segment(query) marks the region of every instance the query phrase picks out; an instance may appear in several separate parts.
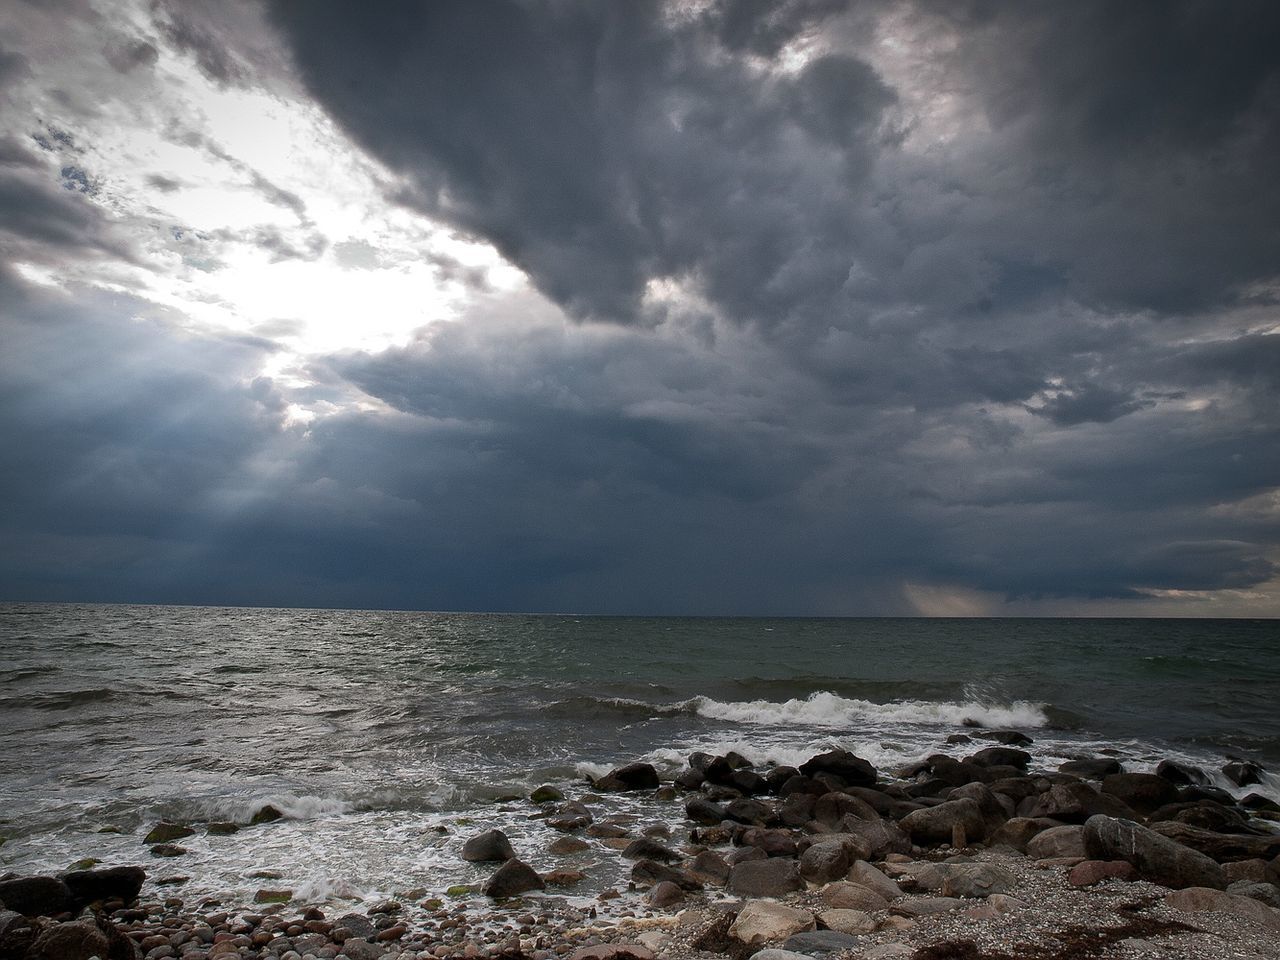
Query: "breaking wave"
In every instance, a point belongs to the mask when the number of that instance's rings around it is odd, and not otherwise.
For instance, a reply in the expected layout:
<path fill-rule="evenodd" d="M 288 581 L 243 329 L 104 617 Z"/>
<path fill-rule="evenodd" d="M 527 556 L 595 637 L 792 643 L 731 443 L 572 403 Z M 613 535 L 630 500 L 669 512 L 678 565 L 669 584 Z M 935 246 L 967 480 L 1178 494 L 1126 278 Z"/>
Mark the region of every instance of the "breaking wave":
<path fill-rule="evenodd" d="M 723 702 L 704 697 L 693 698 L 693 709 L 699 716 L 740 723 L 774 726 L 805 726 L 825 728 L 840 728 L 869 723 L 891 723 L 960 725 L 965 723 L 987 727 L 1042 727 L 1047 724 L 1046 705 L 1024 701 L 1002 704 L 974 702 L 938 702 L 911 700 L 880 703 L 857 699 L 848 699 L 823 690 L 803 699 L 792 699 L 782 702 L 759 700 L 740 702 Z"/>

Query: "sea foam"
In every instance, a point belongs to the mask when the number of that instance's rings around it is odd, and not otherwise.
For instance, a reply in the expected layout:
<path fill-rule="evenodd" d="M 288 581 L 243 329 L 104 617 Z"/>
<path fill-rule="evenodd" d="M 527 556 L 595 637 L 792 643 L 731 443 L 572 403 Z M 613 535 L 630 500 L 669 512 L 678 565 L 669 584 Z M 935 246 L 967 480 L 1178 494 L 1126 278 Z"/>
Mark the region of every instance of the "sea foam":
<path fill-rule="evenodd" d="M 855 724 L 882 723 L 936 724 L 959 725 L 967 721 L 986 727 L 1043 727 L 1047 722 L 1044 704 L 1021 701 L 1005 704 L 973 702 L 937 702 L 910 700 L 882 703 L 844 698 L 829 692 L 819 691 L 806 698 L 776 702 L 764 700 L 724 702 L 705 697 L 697 697 L 690 701 L 697 715 L 731 722 L 773 726 L 805 726 L 823 728 L 844 728 Z"/>

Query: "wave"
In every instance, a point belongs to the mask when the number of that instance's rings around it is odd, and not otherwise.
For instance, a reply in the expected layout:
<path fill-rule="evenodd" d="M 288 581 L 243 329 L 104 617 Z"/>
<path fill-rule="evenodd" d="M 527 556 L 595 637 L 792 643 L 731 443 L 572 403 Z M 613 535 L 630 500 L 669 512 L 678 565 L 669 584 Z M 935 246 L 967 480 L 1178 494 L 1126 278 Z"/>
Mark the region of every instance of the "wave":
<path fill-rule="evenodd" d="M 1042 727 L 1048 723 L 1046 705 L 1024 701 L 1002 704 L 975 702 L 942 702 L 907 700 L 879 703 L 858 699 L 849 699 L 825 691 L 815 693 L 806 698 L 777 702 L 762 700 L 739 702 L 722 702 L 703 697 L 695 698 L 694 710 L 699 716 L 741 723 L 772 726 L 807 726 L 825 728 L 840 728 L 873 722 L 943 725 L 977 724 L 986 727 Z"/>
<path fill-rule="evenodd" d="M 0 708 L 49 710 L 54 711 L 71 709 L 82 704 L 108 702 L 116 699 L 117 693 L 110 689 L 100 688 L 41 694 L 21 697 L 4 698 L 0 699 Z"/>

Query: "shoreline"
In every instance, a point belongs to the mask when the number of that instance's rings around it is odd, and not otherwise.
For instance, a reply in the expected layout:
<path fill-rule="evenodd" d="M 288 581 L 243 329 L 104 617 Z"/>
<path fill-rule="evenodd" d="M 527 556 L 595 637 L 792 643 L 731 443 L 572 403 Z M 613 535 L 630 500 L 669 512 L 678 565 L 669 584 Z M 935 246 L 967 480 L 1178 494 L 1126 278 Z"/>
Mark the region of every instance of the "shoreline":
<path fill-rule="evenodd" d="M 627 944 L 634 957 L 745 959 L 763 949 L 782 948 L 810 956 L 912 960 L 1110 957 L 1280 957 L 1280 834 L 1272 822 L 1280 807 L 1256 795 L 1244 802 L 1196 781 L 1196 772 L 1171 763 L 1158 774 L 1124 773 L 1107 757 L 1085 758 L 1056 771 L 1036 768 L 1031 739 L 1018 731 L 985 731 L 954 735 L 957 756 L 938 754 L 888 775 L 841 749 L 817 755 L 798 767 L 752 768 L 741 756 L 699 754 L 670 782 L 647 763 L 626 764 L 591 782 L 539 788 L 528 800 L 528 818 L 544 827 L 544 851 L 563 865 L 540 873 L 525 863 L 500 831 L 469 823 L 463 858 L 491 871 L 482 888 L 406 889 L 395 901 L 309 904 L 267 871 L 252 903 L 214 897 L 190 902 L 149 856 L 145 894 L 140 870 L 86 864 L 32 894 L 30 878 L 0 879 L 0 960 L 231 960 L 440 960 L 453 957 L 607 960 L 610 944 Z M 178 865 L 193 825 L 160 823 L 147 836 L 153 856 Z M 592 895 L 573 893 L 601 857 L 630 879 Z M 602 808 L 613 798 L 625 798 L 637 813 L 608 815 Z M 265 809 L 252 819 L 266 831 L 281 811 Z M 236 824 L 204 824 L 205 830 L 235 832 Z"/>

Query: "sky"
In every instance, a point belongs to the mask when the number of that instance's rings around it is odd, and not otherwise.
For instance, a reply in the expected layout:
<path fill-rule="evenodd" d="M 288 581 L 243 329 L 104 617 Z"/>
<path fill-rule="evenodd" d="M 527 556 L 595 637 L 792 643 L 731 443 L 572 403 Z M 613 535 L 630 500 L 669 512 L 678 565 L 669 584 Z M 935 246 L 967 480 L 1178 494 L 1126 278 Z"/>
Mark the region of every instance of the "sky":
<path fill-rule="evenodd" d="M 12 0 L 0 15 L 0 599 L 649 614 L 1278 616 L 1280 602 L 1280 5 L 1268 1 L 869 0 L 439 0 L 421 2 Z"/>

